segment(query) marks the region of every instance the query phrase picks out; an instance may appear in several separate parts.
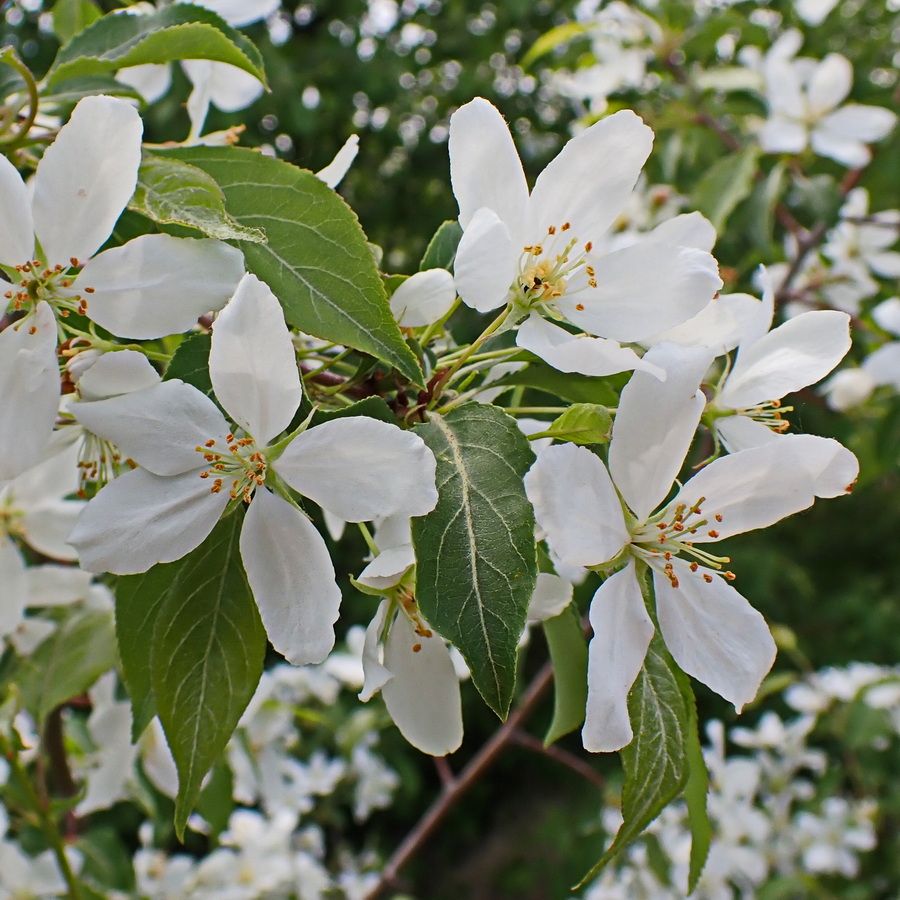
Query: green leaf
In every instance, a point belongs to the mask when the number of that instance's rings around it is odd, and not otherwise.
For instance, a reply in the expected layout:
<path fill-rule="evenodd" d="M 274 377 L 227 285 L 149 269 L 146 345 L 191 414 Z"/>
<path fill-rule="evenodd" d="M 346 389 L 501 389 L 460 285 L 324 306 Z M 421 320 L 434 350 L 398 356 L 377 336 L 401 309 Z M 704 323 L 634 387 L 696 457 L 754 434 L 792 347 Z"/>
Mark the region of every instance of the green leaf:
<path fill-rule="evenodd" d="M 463 233 L 462 228 L 456 220 L 448 220 L 441 224 L 431 239 L 419 266 L 419 270 L 423 271 L 434 268 L 442 268 L 450 270 L 454 262 L 458 245 Z"/>
<path fill-rule="evenodd" d="M 688 777 L 684 792 L 688 815 L 688 823 L 692 837 L 689 866 L 688 893 L 692 893 L 696 887 L 708 858 L 711 842 L 711 828 L 707 806 L 707 798 L 709 783 L 708 771 L 703 755 L 699 734 L 699 726 L 695 700 L 688 679 L 682 675 L 681 679 L 689 715 L 686 752 L 688 767 Z"/>
<path fill-rule="evenodd" d="M 755 143 L 738 152 L 733 153 L 719 160 L 712 165 L 696 185 L 692 194 L 693 203 L 700 212 L 707 216 L 717 230 L 721 231 L 727 219 L 740 202 L 750 195 L 753 186 L 759 150 Z"/>
<path fill-rule="evenodd" d="M 612 417 L 608 409 L 600 405 L 587 403 L 575 403 L 547 427 L 539 436 L 551 436 L 558 440 L 571 442 L 584 445 L 605 443 L 609 442 L 612 423 Z"/>
<path fill-rule="evenodd" d="M 528 605 L 534 590 L 537 575 L 533 510 L 525 495 L 522 479 L 535 457 L 514 420 L 494 406 L 472 403 L 460 407 L 443 416 L 435 415 L 415 429 L 436 455 L 439 498 L 436 508 L 426 516 L 411 520 L 417 562 L 417 599 L 422 612 L 433 627 L 461 651 L 471 671 L 473 682 L 489 706 L 502 718 L 506 717 L 514 692 L 518 641 L 525 627 Z"/>
<path fill-rule="evenodd" d="M 195 165 L 211 175 L 224 191 L 228 213 L 242 226 L 264 229 L 268 241 L 264 244 L 235 241 L 244 252 L 247 268 L 266 282 L 280 299 L 288 324 L 315 336 L 358 349 L 392 365 L 417 385 L 424 386 L 422 372 L 391 314 L 385 289 L 357 218 L 341 197 L 308 171 L 248 149 L 195 147 L 168 151 L 163 155 Z"/>
<path fill-rule="evenodd" d="M 608 378 L 591 377 L 575 373 L 563 373 L 544 364 L 532 362 L 521 370 L 509 374 L 491 382 L 491 387 L 506 385 L 520 385 L 537 389 L 571 402 L 582 403 L 599 403 L 614 407 L 618 405 L 618 395 L 611 386 Z"/>
<path fill-rule="evenodd" d="M 631 743 L 621 751 L 625 780 L 622 799 L 623 822 L 612 844 L 600 860 L 582 880 L 581 884 L 592 878 L 646 828 L 665 806 L 681 793 L 687 781 L 689 765 L 687 751 L 691 721 L 691 711 L 684 685 L 687 680 L 674 663 L 657 630 L 652 640 L 642 669 L 629 695 L 628 706 L 634 737 Z"/>
<path fill-rule="evenodd" d="M 211 346 L 211 333 L 198 333 L 191 335 L 184 339 L 178 347 L 165 373 L 164 380 L 179 379 L 195 387 L 208 396 L 213 396 L 213 390 L 209 368 L 209 357 Z"/>
<path fill-rule="evenodd" d="M 554 50 L 559 46 L 586 34 L 588 29 L 585 24 L 577 22 L 567 22 L 551 29 L 539 37 L 525 55 L 521 63 L 522 67 L 527 69 L 536 59 Z"/>
<path fill-rule="evenodd" d="M 152 686 L 151 639 L 169 590 L 176 581 L 185 559 L 154 566 L 144 573 L 118 577 L 115 586 L 115 611 L 116 633 L 124 680 L 132 703 L 132 742 L 136 742 L 157 712 Z"/>
<path fill-rule="evenodd" d="M 86 77 L 78 77 L 65 80 L 56 85 L 53 91 L 41 95 L 41 105 L 74 104 L 84 97 L 99 94 L 103 94 L 122 97 L 141 101 L 141 95 L 133 88 L 118 81 L 110 75 L 97 75 Z"/>
<path fill-rule="evenodd" d="M 60 704 L 86 691 L 100 675 L 116 665 L 116 644 L 112 614 L 103 611 L 79 609 L 71 613 L 50 637 L 41 644 L 18 668 L 12 679 L 18 683 L 25 708 L 32 712 L 40 723 Z"/>
<path fill-rule="evenodd" d="M 172 4 L 147 15 L 111 14 L 104 16 L 76 35 L 60 50 L 47 75 L 46 82 L 51 87 L 69 78 L 95 75 L 141 64 L 172 62 L 181 59 L 207 59 L 228 63 L 258 78 L 261 82 L 266 83 L 262 57 L 257 48 L 240 32 L 226 24 L 219 16 L 204 8 L 191 4 Z"/>
<path fill-rule="evenodd" d="M 73 37 L 102 16 L 102 12 L 92 0 L 57 0 L 51 12 L 53 32 L 62 44 L 66 44 Z"/>
<path fill-rule="evenodd" d="M 588 651 L 583 629 L 575 605 L 571 604 L 561 614 L 542 623 L 553 667 L 554 681 L 554 710 L 551 723 L 544 738 L 544 745 L 548 746 L 563 736 L 580 727 L 584 722 L 587 697 L 587 679 Z"/>
<path fill-rule="evenodd" d="M 254 692 L 262 673 L 266 642 L 265 632 L 237 550 L 243 516 L 236 513 L 223 518 L 206 540 L 184 560 L 156 618 L 151 656 L 153 692 L 163 727 L 178 770 L 179 788 L 175 812 L 175 832 L 182 838 L 189 813 L 197 800 L 203 777 L 216 762 Z"/>
<path fill-rule="evenodd" d="M 748 231 L 758 249 L 767 253 L 771 250 L 774 237 L 775 209 L 786 187 L 788 179 L 785 163 L 779 162 L 772 169 L 766 178 L 758 183 L 752 194 L 748 209 Z"/>
<path fill-rule="evenodd" d="M 179 160 L 159 157 L 145 152 L 139 170 L 137 187 L 128 207 L 161 224 L 179 224 L 197 229 L 208 237 L 223 240 L 242 240 L 259 243 L 265 242 L 265 234 L 261 229 L 245 227 L 234 221 L 226 212 L 224 195 L 215 180 L 203 170 Z"/>

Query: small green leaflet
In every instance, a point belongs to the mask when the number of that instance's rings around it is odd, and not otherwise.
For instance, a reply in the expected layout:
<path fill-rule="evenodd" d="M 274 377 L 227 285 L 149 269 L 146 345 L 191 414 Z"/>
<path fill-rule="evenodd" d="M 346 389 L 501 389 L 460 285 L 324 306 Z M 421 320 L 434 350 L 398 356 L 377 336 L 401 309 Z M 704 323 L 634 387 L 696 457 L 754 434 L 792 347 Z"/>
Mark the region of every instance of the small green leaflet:
<path fill-rule="evenodd" d="M 247 268 L 271 287 L 283 306 L 288 324 L 312 335 L 361 350 L 389 363 L 414 383 L 424 388 L 422 372 L 391 314 L 386 291 L 357 218 L 341 197 L 308 171 L 248 149 L 195 147 L 168 151 L 158 154 L 192 164 L 209 174 L 224 191 L 227 213 L 243 227 L 263 230 L 268 241 L 264 244 L 236 241 L 244 253 Z"/>
<path fill-rule="evenodd" d="M 207 59 L 228 63 L 258 78 L 262 83 L 266 83 L 262 57 L 257 48 L 240 32 L 229 26 L 217 15 L 202 7 L 186 3 L 169 5 L 146 15 L 111 13 L 97 20 L 74 36 L 58 53 L 45 80 L 49 88 L 72 77 L 96 75 L 142 64 L 171 62 L 181 59 Z"/>
<path fill-rule="evenodd" d="M 442 268 L 450 270 L 455 259 L 457 248 L 463 232 L 457 221 L 449 220 L 441 224 L 431 239 L 419 266 L 419 270 L 423 271 L 434 268 Z"/>
<path fill-rule="evenodd" d="M 623 823 L 611 845 L 600 860 L 582 880 L 581 885 L 592 878 L 646 828 L 667 804 L 677 797 L 687 783 L 689 767 L 688 752 L 692 698 L 687 678 L 676 666 L 657 631 L 650 644 L 644 665 L 629 695 L 628 702 L 629 715 L 634 735 L 632 742 L 621 751 L 625 780 L 622 798 Z"/>
<path fill-rule="evenodd" d="M 524 491 L 522 479 L 535 457 L 513 419 L 494 406 L 471 403 L 450 411 L 446 416 L 432 415 L 427 423 L 414 429 L 437 456 L 438 505 L 429 515 L 413 519 L 412 532 L 417 561 L 417 601 L 428 622 L 461 651 L 472 673 L 472 680 L 486 702 L 502 719 L 507 715 L 515 686 L 517 643 L 525 627 L 527 611 L 537 578 L 533 511 Z"/>
<path fill-rule="evenodd" d="M 563 736 L 580 727 L 584 722 L 587 697 L 587 681 L 588 651 L 583 629 L 575 604 L 570 604 L 561 614 L 542 623 L 553 667 L 554 685 L 554 708 L 553 717 L 544 739 L 544 745 L 548 746 Z"/>
<path fill-rule="evenodd" d="M 57 706 L 87 690 L 97 678 L 116 665 L 116 643 L 111 613 L 95 610 L 73 609 L 56 631 L 25 659 L 14 673 L 12 680 L 18 683 L 25 708 L 35 715 L 40 727 L 44 720 Z"/>
<path fill-rule="evenodd" d="M 696 185 L 693 196 L 694 205 L 711 221 L 717 231 L 721 231 L 728 218 L 740 202 L 750 195 L 753 188 L 757 162 L 760 151 L 754 143 L 745 149 L 722 158 L 713 164 Z"/>
<path fill-rule="evenodd" d="M 209 368 L 209 358 L 211 347 L 211 333 L 196 333 L 185 338 L 177 348 L 164 376 L 164 380 L 179 379 L 193 386 L 215 401 Z"/>
<path fill-rule="evenodd" d="M 137 187 L 128 207 L 161 224 L 179 224 L 195 228 L 208 237 L 223 240 L 233 239 L 261 243 L 266 241 L 263 230 L 243 226 L 233 220 L 226 212 L 224 195 L 215 180 L 201 169 L 178 160 L 159 157 L 145 152 L 139 170 Z"/>

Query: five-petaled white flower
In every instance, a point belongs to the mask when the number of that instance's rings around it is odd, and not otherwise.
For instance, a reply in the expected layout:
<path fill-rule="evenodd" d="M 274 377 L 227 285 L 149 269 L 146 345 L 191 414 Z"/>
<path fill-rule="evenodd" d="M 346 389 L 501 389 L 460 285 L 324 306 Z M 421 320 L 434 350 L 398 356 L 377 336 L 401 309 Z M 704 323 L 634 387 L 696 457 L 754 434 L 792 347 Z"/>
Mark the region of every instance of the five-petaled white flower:
<path fill-rule="evenodd" d="M 247 274 L 214 325 L 209 367 L 216 398 L 237 425 L 232 427 L 212 400 L 194 387 L 175 379 L 118 397 L 74 404 L 71 412 L 86 428 L 119 446 L 139 467 L 116 478 L 88 503 L 69 539 L 86 569 L 121 574 L 143 572 L 156 563 L 177 560 L 201 544 L 229 506 L 248 503 L 240 540 L 241 558 L 268 634 L 276 649 L 297 665 L 322 661 L 333 646 L 340 595 L 326 543 L 302 511 L 285 498 L 282 482 L 347 521 L 364 521 L 386 514 L 424 515 L 437 503 L 434 456 L 417 435 L 363 416 L 339 418 L 308 429 L 280 445 L 271 443 L 290 425 L 303 396 L 293 345 L 278 302 L 265 283 Z"/>
<path fill-rule="evenodd" d="M 812 504 L 818 492 L 833 495 L 848 488 L 859 470 L 855 456 L 834 440 L 807 435 L 792 435 L 716 460 L 688 481 L 669 502 L 664 502 L 684 461 L 706 400 L 697 387 L 708 361 L 707 351 L 660 344 L 647 353 L 669 375 L 663 384 L 644 371 L 635 373 L 622 393 L 609 450 L 609 470 L 590 450 L 567 443 L 546 448 L 525 477 L 526 490 L 550 546 L 566 564 L 610 568 L 623 564 L 596 592 L 589 612 L 594 635 L 590 647 L 587 714 L 583 732 L 584 746 L 591 751 L 612 751 L 626 745 L 633 737 L 627 709 L 627 695 L 640 670 L 655 628 L 642 598 L 639 564 L 652 571 L 657 617 L 664 641 L 679 667 L 740 708 L 754 697 L 775 656 L 775 645 L 762 616 L 727 582 L 733 575 L 717 571 L 728 561 L 701 549 L 706 543 L 771 524 Z"/>
<path fill-rule="evenodd" d="M 476 98 L 451 116 L 449 143 L 452 182 L 463 233 L 454 263 L 456 289 L 465 303 L 483 313 L 512 302 L 515 318 L 527 317 L 518 332 L 517 343 L 558 368 L 599 376 L 648 366 L 631 350 L 619 344 L 639 341 L 688 319 L 703 308 L 722 284 L 715 260 L 707 251 L 662 239 L 649 239 L 602 255 L 601 242 L 625 206 L 651 148 L 654 133 L 633 113 L 625 110 L 599 121 L 572 139 L 539 176 L 530 195 L 513 139 L 500 113 L 487 100 Z M 587 334 L 579 338 L 542 317 L 568 321 Z"/>
<path fill-rule="evenodd" d="M 134 192 L 141 156 L 142 123 L 138 114 L 126 101 L 106 96 L 93 96 L 82 99 L 39 163 L 31 186 L 26 186 L 13 164 L 0 155 L 0 201 L 5 212 L 0 227 L 0 263 L 10 281 L 5 292 L 6 307 L 26 314 L 0 333 L 0 478 L 12 477 L 34 462 L 49 441 L 57 411 L 61 383 L 56 356 L 57 328 L 54 313 L 64 318 L 74 312 L 85 315 L 112 334 L 125 338 L 150 339 L 188 330 L 203 313 L 223 307 L 243 274 L 242 252 L 216 240 L 178 238 L 163 234 L 142 235 L 123 245 L 98 253 Z"/>

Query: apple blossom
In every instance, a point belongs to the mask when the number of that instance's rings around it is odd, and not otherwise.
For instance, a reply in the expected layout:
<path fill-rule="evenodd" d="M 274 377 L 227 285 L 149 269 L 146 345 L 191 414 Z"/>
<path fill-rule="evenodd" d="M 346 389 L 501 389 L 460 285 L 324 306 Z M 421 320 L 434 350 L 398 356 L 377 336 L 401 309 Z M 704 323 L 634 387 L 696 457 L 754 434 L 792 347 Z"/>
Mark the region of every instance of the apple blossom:
<path fill-rule="evenodd" d="M 434 457 L 418 436 L 372 419 L 356 417 L 333 420 L 291 436 L 284 446 L 270 443 L 290 425 L 303 396 L 294 348 L 276 297 L 255 276 L 246 275 L 214 326 L 209 366 L 216 397 L 238 427 L 230 426 L 212 400 L 194 387 L 175 379 L 116 397 L 73 404 L 73 415 L 87 428 L 118 446 L 140 466 L 114 479 L 88 503 L 69 539 L 87 569 L 125 574 L 145 571 L 156 563 L 177 560 L 201 544 L 228 506 L 248 504 L 240 539 L 240 551 L 249 582 L 272 644 L 293 663 L 320 662 L 332 648 L 340 595 L 326 543 L 301 510 L 273 490 L 282 482 L 348 521 L 361 521 L 385 514 L 423 515 L 436 501 Z"/>
<path fill-rule="evenodd" d="M 721 285 L 715 261 L 707 252 L 669 242 L 649 240 L 598 257 L 594 251 L 626 203 L 652 146 L 652 131 L 634 114 L 625 110 L 596 123 L 570 141 L 537 179 L 531 195 L 510 133 L 500 113 L 487 101 L 477 97 L 451 116 L 449 144 L 453 190 L 459 205 L 459 220 L 464 232 L 454 261 L 456 289 L 465 303 L 482 313 L 510 304 L 514 319 L 528 318 L 519 331 L 518 344 L 556 365 L 571 352 L 580 356 L 572 371 L 602 376 L 645 366 L 635 352 L 621 347 L 619 342 L 633 342 L 681 322 L 699 311 Z M 544 320 L 543 315 L 568 321 L 589 335 L 581 339 Z"/>
<path fill-rule="evenodd" d="M 817 491 L 834 490 L 838 480 L 847 485 L 856 475 L 856 459 L 836 441 L 795 434 L 715 461 L 689 480 L 670 501 L 664 502 L 686 456 L 706 400 L 697 387 L 709 360 L 707 351 L 660 344 L 647 354 L 668 373 L 664 384 L 644 372 L 636 372 L 622 392 L 609 449 L 609 470 L 590 450 L 567 443 L 545 449 L 525 477 L 526 491 L 550 546 L 565 563 L 609 569 L 621 566 L 597 590 L 589 611 L 594 634 L 590 647 L 588 708 L 583 737 L 586 749 L 597 751 L 617 750 L 632 739 L 625 698 L 641 667 L 655 627 L 644 605 L 639 565 L 652 571 L 658 623 L 667 646 L 678 665 L 739 708 L 753 698 L 775 655 L 775 646 L 764 620 L 728 582 L 718 571 L 727 562 L 696 545 L 769 525 L 814 503 Z"/>

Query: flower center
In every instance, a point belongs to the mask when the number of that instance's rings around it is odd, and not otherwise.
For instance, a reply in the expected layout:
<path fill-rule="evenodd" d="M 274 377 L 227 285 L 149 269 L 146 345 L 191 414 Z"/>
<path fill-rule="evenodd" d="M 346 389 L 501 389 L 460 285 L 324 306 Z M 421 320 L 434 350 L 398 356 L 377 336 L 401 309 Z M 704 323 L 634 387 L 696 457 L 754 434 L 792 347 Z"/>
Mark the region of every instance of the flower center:
<path fill-rule="evenodd" d="M 572 225 L 566 221 L 560 227 L 550 226 L 543 242 L 525 246 L 519 262 L 519 274 L 515 286 L 528 307 L 541 306 L 547 307 L 554 315 L 559 315 L 553 302 L 564 295 L 571 295 L 597 286 L 595 271 L 586 258 L 593 245 L 589 240 L 580 246 L 579 239 L 568 234 Z"/>
<path fill-rule="evenodd" d="M 36 304 L 42 300 L 50 302 L 59 311 L 59 315 L 65 319 L 72 311 L 85 316 L 87 312 L 88 300 L 73 288 L 79 272 L 72 269 L 79 269 L 79 261 L 74 257 L 70 260 L 71 268 L 65 268 L 59 264 L 52 267 L 42 267 L 42 261 L 35 259 L 14 267 L 20 279 L 4 295 L 10 310 L 20 310 L 28 304 Z M 94 287 L 82 287 L 81 292 L 88 295 L 94 293 Z"/>
<path fill-rule="evenodd" d="M 729 557 L 718 557 L 696 547 L 690 538 L 702 530 L 709 538 L 718 539 L 719 533 L 714 526 L 724 521 L 721 514 L 714 514 L 712 523 L 703 515 L 701 506 L 706 498 L 701 497 L 690 509 L 683 503 L 672 508 L 667 507 L 634 530 L 632 534 L 632 551 L 657 569 L 661 568 L 673 587 L 677 588 L 679 583 L 671 561 L 673 557 L 681 555 L 694 557 L 689 566 L 695 573 L 701 564 L 718 570 L 731 561 Z M 725 570 L 722 574 L 727 580 L 734 580 L 735 574 Z M 703 579 L 708 582 L 712 582 L 712 576 L 704 572 Z"/>
<path fill-rule="evenodd" d="M 219 493 L 224 489 L 228 490 L 232 500 L 242 499 L 246 503 L 250 502 L 257 487 L 264 484 L 267 470 L 267 461 L 265 456 L 256 446 L 252 438 L 236 438 L 233 433 L 226 436 L 227 449 L 217 450 L 218 441 L 211 439 L 202 446 L 196 446 L 196 451 L 202 454 L 209 466 L 199 473 L 201 479 L 212 479 L 210 493 Z"/>

